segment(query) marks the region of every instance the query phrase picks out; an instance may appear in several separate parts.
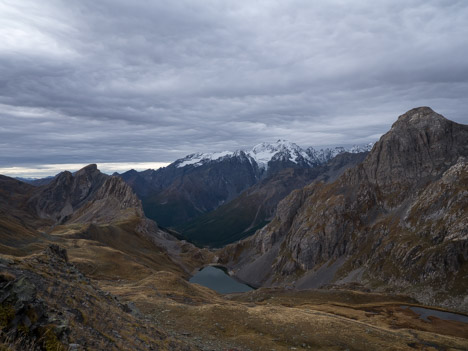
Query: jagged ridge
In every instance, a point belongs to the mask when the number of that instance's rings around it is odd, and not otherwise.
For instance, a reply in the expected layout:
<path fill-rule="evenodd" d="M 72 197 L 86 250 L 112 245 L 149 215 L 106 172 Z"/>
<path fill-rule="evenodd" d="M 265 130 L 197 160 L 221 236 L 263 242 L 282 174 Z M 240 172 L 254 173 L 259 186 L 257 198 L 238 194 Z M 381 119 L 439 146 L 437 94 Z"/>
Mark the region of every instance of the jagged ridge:
<path fill-rule="evenodd" d="M 368 286 L 397 289 L 413 295 L 428 303 L 461 304 L 466 311 L 468 306 L 463 297 L 468 289 L 466 277 L 468 250 L 466 230 L 468 226 L 468 208 L 467 157 L 468 126 L 452 122 L 426 107 L 411 110 L 401 116 L 388 133 L 379 140 L 363 163 L 346 172 L 333 184 L 316 183 L 294 192 L 279 204 L 275 219 L 252 237 L 221 252 L 221 259 L 242 279 L 252 284 L 263 285 L 293 284 L 298 287 L 316 287 L 331 283 L 340 284 L 355 282 Z"/>
<path fill-rule="evenodd" d="M 120 175 L 134 190 L 142 200 L 145 213 L 148 217 L 155 220 L 163 226 L 171 226 L 180 225 L 201 215 L 210 212 L 236 198 L 240 194 L 263 179 L 267 178 L 287 168 L 295 168 L 306 169 L 322 165 L 338 154 L 343 154 L 347 150 L 341 147 L 317 151 L 311 148 L 303 149 L 293 143 L 283 140 L 279 140 L 275 144 L 261 143 L 249 151 L 224 152 L 211 154 L 194 154 L 178 160 L 167 167 L 156 170 L 150 170 L 139 172 L 132 170 Z M 349 151 L 356 152 L 368 150 L 371 145 L 363 147 L 354 147 Z"/>
<path fill-rule="evenodd" d="M 130 187 L 120 178 L 106 175 L 100 172 L 95 164 L 90 164 L 73 174 L 65 171 L 57 175 L 52 182 L 40 188 L 30 200 L 30 205 L 34 207 L 39 217 L 51 219 L 59 223 L 72 222 L 111 222 L 116 219 L 122 220 L 128 217 L 144 217 L 141 203 Z"/>
<path fill-rule="evenodd" d="M 222 160 L 222 159 L 242 156 L 247 158 L 251 163 L 255 163 L 258 168 L 264 171 L 268 170 L 270 164 L 279 161 L 290 162 L 307 167 L 311 167 L 322 164 L 327 162 L 339 154 L 347 152 L 350 153 L 357 153 L 370 151 L 374 143 L 370 143 L 365 145 L 356 145 L 350 148 L 339 147 L 316 150 L 312 146 L 304 149 L 296 144 L 280 138 L 276 143 L 261 143 L 256 145 L 250 150 L 238 150 L 233 152 L 227 151 L 216 153 L 195 153 L 175 161 L 174 164 L 179 168 L 191 165 L 197 167 L 210 162 Z"/>

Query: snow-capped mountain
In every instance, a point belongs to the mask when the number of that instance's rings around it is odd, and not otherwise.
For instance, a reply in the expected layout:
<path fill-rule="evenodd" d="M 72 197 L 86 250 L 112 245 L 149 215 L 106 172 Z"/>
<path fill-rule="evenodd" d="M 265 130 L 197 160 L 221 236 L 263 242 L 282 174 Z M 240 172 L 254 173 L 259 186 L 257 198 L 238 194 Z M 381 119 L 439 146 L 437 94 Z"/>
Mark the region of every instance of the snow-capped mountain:
<path fill-rule="evenodd" d="M 259 168 L 264 170 L 268 170 L 268 164 L 272 161 L 288 161 L 297 164 L 311 165 L 306 150 L 303 149 L 296 144 L 288 141 L 279 139 L 275 144 L 267 143 L 262 143 L 255 146 L 251 150 L 246 153 L 252 160 L 256 162 Z"/>
<path fill-rule="evenodd" d="M 227 158 L 236 157 L 241 157 L 246 158 L 260 169 L 265 171 L 268 169 L 271 162 L 290 162 L 305 167 L 311 167 L 325 163 L 339 154 L 346 152 L 353 153 L 366 152 L 371 150 L 374 143 L 370 143 L 365 145 L 355 145 L 350 148 L 339 147 L 316 150 L 312 147 L 304 149 L 296 144 L 286 140 L 281 139 L 273 143 L 261 143 L 256 145 L 250 150 L 227 151 L 214 153 L 196 153 L 177 160 L 174 163 L 177 168 L 181 168 L 190 165 L 197 167 L 212 161 L 220 161 Z"/>
<path fill-rule="evenodd" d="M 179 159 L 174 162 L 178 168 L 180 168 L 189 165 L 199 166 L 207 162 L 216 160 L 220 159 L 224 157 L 228 157 L 233 156 L 234 152 L 224 151 L 225 152 L 209 153 L 197 153 L 188 155 L 181 159 Z"/>
<path fill-rule="evenodd" d="M 134 190 L 143 201 L 143 206 L 148 217 L 154 219 L 163 226 L 170 226 L 184 222 L 211 211 L 235 198 L 245 190 L 263 180 L 278 174 L 285 169 L 296 169 L 299 178 L 294 181 L 288 180 L 292 184 L 300 184 L 299 179 L 310 179 L 305 176 L 311 170 L 326 164 L 337 155 L 347 151 L 355 153 L 368 150 L 370 145 L 358 146 L 348 149 L 341 147 L 317 150 L 310 148 L 304 149 L 294 143 L 284 140 L 279 140 L 274 143 L 261 143 L 248 150 L 227 151 L 214 153 L 202 153 L 192 154 L 177 160 L 168 166 L 157 170 L 147 170 L 142 172 L 128 171 L 120 175 Z M 318 172 L 311 172 L 311 176 L 317 176 Z M 343 160 L 344 164 L 349 164 L 348 160 Z"/>

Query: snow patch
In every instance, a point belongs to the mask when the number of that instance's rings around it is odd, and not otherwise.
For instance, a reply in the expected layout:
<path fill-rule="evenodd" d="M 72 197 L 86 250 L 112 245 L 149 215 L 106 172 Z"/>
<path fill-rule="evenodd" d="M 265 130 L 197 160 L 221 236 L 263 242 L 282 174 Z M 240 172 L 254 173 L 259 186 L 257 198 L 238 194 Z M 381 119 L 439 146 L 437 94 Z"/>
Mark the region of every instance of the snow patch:
<path fill-rule="evenodd" d="M 212 153 L 198 153 L 189 155 L 184 158 L 175 161 L 175 166 L 179 168 L 191 165 L 197 167 L 212 161 L 218 161 L 227 157 L 246 157 L 252 164 L 255 163 L 260 169 L 267 170 L 269 161 L 288 161 L 310 167 L 328 162 L 331 159 L 340 154 L 345 152 L 356 153 L 370 151 L 375 143 L 371 143 L 364 145 L 355 145 L 348 149 L 342 147 L 328 148 L 317 150 L 311 147 L 304 149 L 296 144 L 280 138 L 276 143 L 261 143 L 255 146 L 249 151 L 238 150 L 233 152 L 227 151 Z"/>
<path fill-rule="evenodd" d="M 189 155 L 182 159 L 176 160 L 176 167 L 180 168 L 189 165 L 200 166 L 208 162 L 218 160 L 228 156 L 233 156 L 234 153 L 229 151 L 222 151 L 224 152 L 210 153 L 198 153 Z"/>

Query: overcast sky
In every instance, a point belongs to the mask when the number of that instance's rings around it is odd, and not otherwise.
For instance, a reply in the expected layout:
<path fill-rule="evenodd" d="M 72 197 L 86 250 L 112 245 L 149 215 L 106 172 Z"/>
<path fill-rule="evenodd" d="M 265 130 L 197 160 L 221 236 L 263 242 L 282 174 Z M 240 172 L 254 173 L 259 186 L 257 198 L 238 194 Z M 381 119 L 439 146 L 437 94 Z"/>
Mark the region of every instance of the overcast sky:
<path fill-rule="evenodd" d="M 249 147 L 260 142 L 285 138 L 303 146 L 319 146 L 361 144 L 377 140 L 401 114 L 413 107 L 425 105 L 460 123 L 468 123 L 468 1 L 348 0 L 304 1 L 200 0 L 188 1 L 86 0 L 74 1 L 0 0 L 0 169 L 24 169 L 56 164 L 169 162 L 190 153 L 229 150 Z"/>

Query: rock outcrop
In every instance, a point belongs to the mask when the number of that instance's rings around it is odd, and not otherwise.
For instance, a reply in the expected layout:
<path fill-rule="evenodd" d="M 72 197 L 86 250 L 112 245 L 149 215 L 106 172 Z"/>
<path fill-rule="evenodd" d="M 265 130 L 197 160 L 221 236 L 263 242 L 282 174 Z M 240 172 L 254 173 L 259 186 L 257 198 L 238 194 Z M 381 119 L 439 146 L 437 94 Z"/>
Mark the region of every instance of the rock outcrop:
<path fill-rule="evenodd" d="M 39 187 L 30 200 L 30 204 L 41 218 L 51 219 L 58 223 L 87 222 L 98 222 L 107 223 L 116 220 L 123 220 L 131 216 L 144 217 L 140 201 L 129 186 L 120 177 L 111 177 L 100 172 L 95 164 L 90 164 L 73 174 L 67 171 L 63 172 L 56 176 L 54 180 L 45 186 Z"/>
<path fill-rule="evenodd" d="M 377 185 L 384 196 L 394 197 L 397 202 L 402 200 L 407 195 L 406 191 L 437 179 L 446 170 L 456 162 L 460 156 L 468 156 L 468 137 L 467 126 L 458 124 L 451 121 L 427 107 L 422 107 L 411 110 L 399 117 L 390 130 L 375 144 L 371 154 L 363 163 L 361 172 L 355 174 L 359 177 L 366 176 L 371 184 Z"/>
<path fill-rule="evenodd" d="M 122 350 L 126 349 L 139 350 L 194 350 L 189 344 L 176 340 L 138 314 L 133 304 L 121 302 L 117 297 L 99 288 L 75 266 L 67 261 L 67 253 L 65 249 L 56 245 L 51 245 L 41 252 L 30 256 L 21 261 L 6 260 L 0 257 L 0 347 L 6 350 L 52 350 L 56 351 L 77 350 Z"/>
<path fill-rule="evenodd" d="M 221 254 L 221 260 L 241 279 L 252 284 L 269 286 L 291 284 L 299 288 L 356 282 L 366 286 L 396 289 L 413 295 L 427 303 L 460 303 L 468 310 L 468 301 L 462 301 L 468 289 L 466 275 L 468 256 L 468 243 L 466 231 L 468 227 L 468 178 L 466 157 L 468 153 L 468 126 L 451 122 L 425 106 L 406 112 L 375 145 L 363 163 L 347 171 L 332 184 L 316 183 L 292 193 L 278 205 L 275 219 L 251 238 L 226 248 Z"/>

